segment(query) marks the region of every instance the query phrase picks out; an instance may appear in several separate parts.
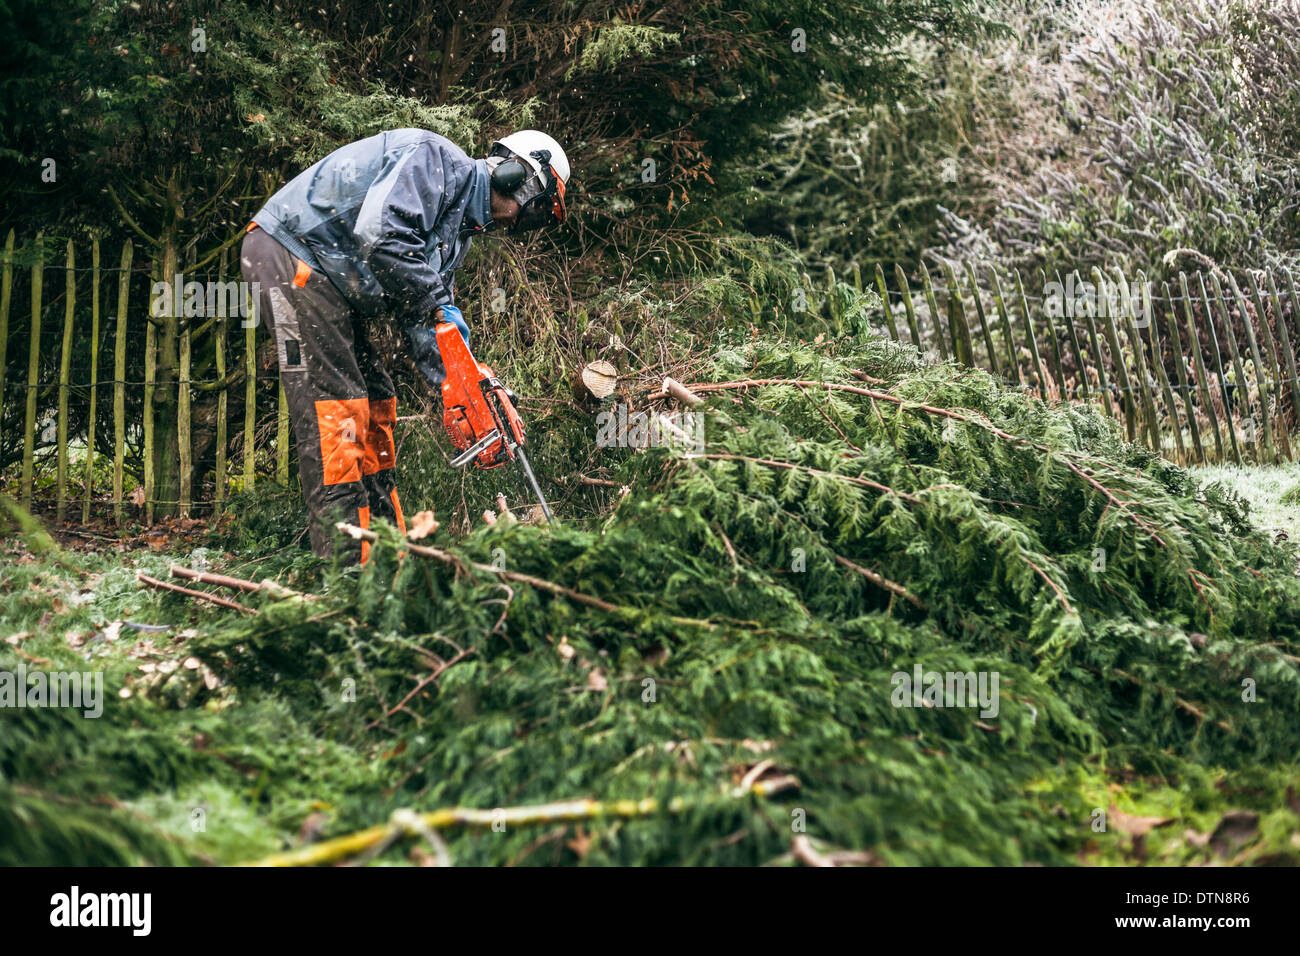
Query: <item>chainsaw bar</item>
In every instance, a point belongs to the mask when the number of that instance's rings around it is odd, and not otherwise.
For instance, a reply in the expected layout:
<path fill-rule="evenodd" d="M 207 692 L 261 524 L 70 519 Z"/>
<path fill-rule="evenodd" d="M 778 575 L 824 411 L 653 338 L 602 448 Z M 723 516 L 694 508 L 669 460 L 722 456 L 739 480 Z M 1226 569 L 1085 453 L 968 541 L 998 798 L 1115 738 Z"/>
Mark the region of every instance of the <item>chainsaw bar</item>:
<path fill-rule="evenodd" d="M 516 446 L 515 451 L 523 471 L 533 491 L 537 497 L 548 523 L 554 524 L 555 520 L 541 490 L 522 447 Z"/>

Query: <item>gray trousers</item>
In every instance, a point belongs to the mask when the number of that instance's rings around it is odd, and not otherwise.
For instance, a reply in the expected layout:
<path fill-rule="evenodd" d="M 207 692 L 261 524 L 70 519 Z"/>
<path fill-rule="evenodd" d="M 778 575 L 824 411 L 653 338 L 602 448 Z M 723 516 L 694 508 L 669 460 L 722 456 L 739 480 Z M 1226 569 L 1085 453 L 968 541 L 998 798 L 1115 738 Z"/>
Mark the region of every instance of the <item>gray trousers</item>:
<path fill-rule="evenodd" d="M 257 226 L 246 234 L 240 255 L 244 281 L 260 283 L 258 318 L 275 340 L 278 364 L 298 453 L 302 487 L 309 514 L 309 531 L 313 551 L 323 557 L 331 555 L 336 537 L 333 525 L 340 520 L 366 527 L 380 515 L 406 531 L 395 481 L 395 444 L 396 399 L 392 380 L 354 310 L 325 276 L 313 270 Z M 368 543 L 342 539 L 341 548 L 364 563 L 369 553 Z"/>

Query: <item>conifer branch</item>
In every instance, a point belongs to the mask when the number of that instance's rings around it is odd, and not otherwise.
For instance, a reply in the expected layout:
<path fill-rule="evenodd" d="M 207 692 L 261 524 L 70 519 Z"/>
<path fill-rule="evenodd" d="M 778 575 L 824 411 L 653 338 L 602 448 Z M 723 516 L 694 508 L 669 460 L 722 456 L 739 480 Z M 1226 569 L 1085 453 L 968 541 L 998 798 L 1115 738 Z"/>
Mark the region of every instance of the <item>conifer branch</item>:
<path fill-rule="evenodd" d="M 505 579 L 517 582 L 567 598 L 590 607 L 627 618 L 645 613 L 644 609 L 616 604 L 533 575 L 501 569 L 476 562 L 466 562 L 453 554 L 431 546 L 418 545 L 408 542 L 404 547 L 412 554 L 430 558 L 462 568 L 467 567 Z M 667 620 L 676 625 L 714 630 L 724 623 L 748 628 L 756 632 L 766 632 L 756 622 L 722 618 L 716 620 L 678 616 L 668 616 Z M 345 522 L 338 522 L 336 528 L 354 538 L 374 543 L 378 541 L 378 536 L 373 532 Z"/>
<path fill-rule="evenodd" d="M 923 403 L 910 401 L 889 393 L 840 383 L 805 380 L 767 378 L 741 380 L 717 383 L 693 383 L 687 386 L 695 393 L 776 385 L 812 387 L 847 392 L 894 404 L 904 409 L 918 411 L 963 422 L 981 428 L 1010 443 L 1033 448 L 1054 459 L 1060 460 L 1069 470 L 1104 497 L 1142 530 L 1164 547 L 1169 545 L 1156 529 L 1134 512 L 1114 493 L 1094 477 L 1090 469 L 1083 469 L 1057 449 L 1007 432 L 989 422 L 960 412 Z"/>

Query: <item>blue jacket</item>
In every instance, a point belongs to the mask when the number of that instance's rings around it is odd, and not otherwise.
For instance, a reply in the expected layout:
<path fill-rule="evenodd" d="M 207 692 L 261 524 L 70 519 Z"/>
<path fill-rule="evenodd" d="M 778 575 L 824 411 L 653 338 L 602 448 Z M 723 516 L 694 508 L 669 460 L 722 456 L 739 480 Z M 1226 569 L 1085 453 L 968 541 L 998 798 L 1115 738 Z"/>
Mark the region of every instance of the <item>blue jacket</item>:
<path fill-rule="evenodd" d="M 491 223 L 489 171 L 485 160 L 472 158 L 446 138 L 420 129 L 397 129 L 349 144 L 326 156 L 282 187 L 252 219 L 290 252 L 327 276 L 345 299 L 365 317 L 389 312 L 406 328 L 430 324 L 436 307 L 454 304 L 454 270 L 461 265 L 470 246 L 471 236 Z"/>

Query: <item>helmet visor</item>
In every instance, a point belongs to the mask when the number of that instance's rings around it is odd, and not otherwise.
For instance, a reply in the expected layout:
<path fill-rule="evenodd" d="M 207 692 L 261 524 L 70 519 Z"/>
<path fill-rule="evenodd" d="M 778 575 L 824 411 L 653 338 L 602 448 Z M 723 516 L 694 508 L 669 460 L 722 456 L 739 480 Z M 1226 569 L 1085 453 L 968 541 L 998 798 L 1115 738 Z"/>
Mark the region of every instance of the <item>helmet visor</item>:
<path fill-rule="evenodd" d="M 563 223 L 566 213 L 564 198 L 564 184 L 555 173 L 553 169 L 549 169 L 549 181 L 543 189 L 521 203 L 512 231 L 519 232 L 529 231 L 549 225 Z"/>

